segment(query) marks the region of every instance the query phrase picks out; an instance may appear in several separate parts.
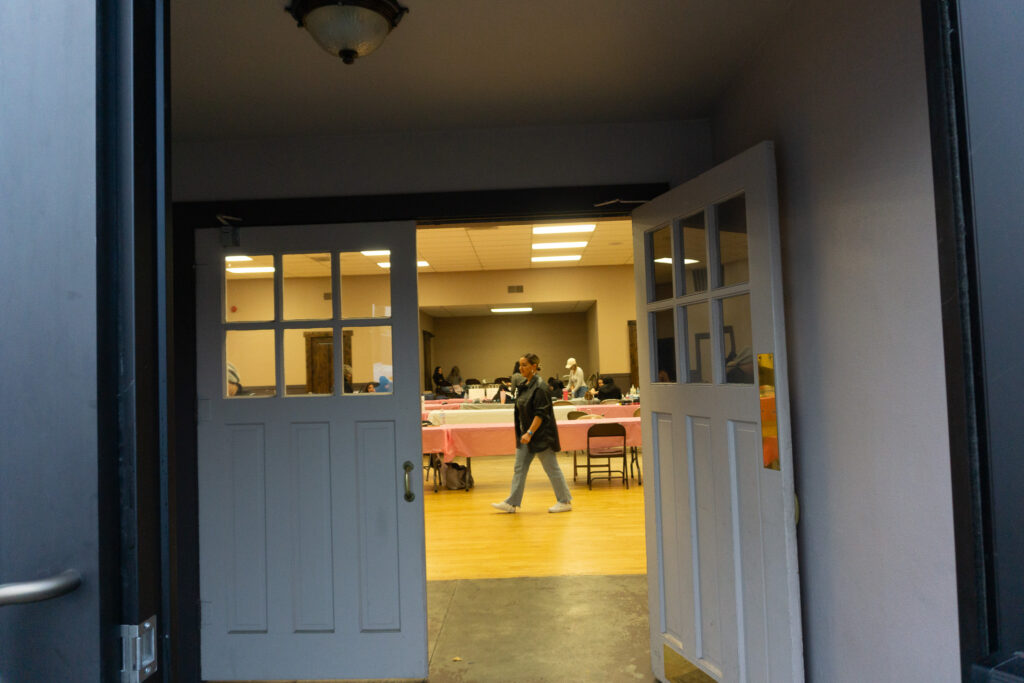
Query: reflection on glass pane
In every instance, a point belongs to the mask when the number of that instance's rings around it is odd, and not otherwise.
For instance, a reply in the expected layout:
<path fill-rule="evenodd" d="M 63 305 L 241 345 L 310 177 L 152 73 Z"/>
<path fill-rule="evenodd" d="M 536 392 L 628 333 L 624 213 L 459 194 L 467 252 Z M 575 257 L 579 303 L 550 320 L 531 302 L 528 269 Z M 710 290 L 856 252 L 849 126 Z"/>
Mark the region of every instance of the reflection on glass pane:
<path fill-rule="evenodd" d="M 385 250 L 373 250 L 365 252 L 344 252 L 340 254 L 341 286 L 341 318 L 385 318 L 391 316 L 390 279 L 390 254 Z"/>
<path fill-rule="evenodd" d="M 750 294 L 725 298 L 720 303 L 722 314 L 722 330 L 724 369 L 725 383 L 753 384 L 754 378 L 750 308 Z"/>
<path fill-rule="evenodd" d="M 282 256 L 282 279 L 283 319 L 290 320 L 330 319 L 332 315 L 331 286 L 331 270 L 330 253 L 313 253 L 311 254 L 287 254 Z"/>
<path fill-rule="evenodd" d="M 284 356 L 286 395 L 331 394 L 333 390 L 333 332 L 329 329 L 289 329 L 284 331 Z"/>
<path fill-rule="evenodd" d="M 746 214 L 744 194 L 716 205 L 719 242 L 720 276 L 720 287 L 749 281 L 749 276 Z"/>
<path fill-rule="evenodd" d="M 674 297 L 673 286 L 673 268 L 671 230 L 670 225 L 653 231 L 647 236 L 648 244 L 649 271 L 651 279 L 651 294 L 650 301 L 662 300 Z"/>
<path fill-rule="evenodd" d="M 651 313 L 651 327 L 655 341 L 655 366 L 652 381 L 657 382 L 676 382 L 676 369 L 675 322 L 672 309 Z"/>
<path fill-rule="evenodd" d="M 707 252 L 707 238 L 704 211 L 685 218 L 681 222 L 684 265 L 684 293 L 692 293 L 706 291 L 708 287 Z"/>
<path fill-rule="evenodd" d="M 273 396 L 276 392 L 274 330 L 228 330 L 225 337 L 225 348 L 227 363 L 225 389 L 227 397 Z"/>
<path fill-rule="evenodd" d="M 225 268 L 225 321 L 230 322 L 267 321 L 274 319 L 274 267 L 272 255 L 235 255 L 226 257 Z"/>
<path fill-rule="evenodd" d="M 392 367 L 392 331 L 390 326 L 375 326 L 369 327 L 343 328 L 343 355 L 344 393 L 390 393 L 392 389 L 393 374 Z"/>
<path fill-rule="evenodd" d="M 691 383 L 711 383 L 712 355 L 710 341 L 710 327 L 709 304 L 705 302 L 682 307 L 686 332 L 686 346 L 688 373 L 686 380 Z"/>
<path fill-rule="evenodd" d="M 777 470 L 781 470 L 778 446 L 777 411 L 774 374 L 774 361 L 773 354 L 757 354 L 758 364 L 758 377 L 762 431 L 763 468 Z"/>

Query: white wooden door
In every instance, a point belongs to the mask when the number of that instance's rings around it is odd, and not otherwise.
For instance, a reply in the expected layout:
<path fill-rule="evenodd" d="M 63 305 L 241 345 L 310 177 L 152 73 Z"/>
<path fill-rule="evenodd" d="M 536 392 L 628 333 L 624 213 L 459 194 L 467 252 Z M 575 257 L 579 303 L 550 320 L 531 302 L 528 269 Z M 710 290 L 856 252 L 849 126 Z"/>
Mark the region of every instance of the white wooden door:
<path fill-rule="evenodd" d="M 240 229 L 238 246 L 222 247 L 219 229 L 197 234 L 197 354 L 202 677 L 215 680 L 267 679 L 426 678 L 427 672 L 424 545 L 419 407 L 418 325 L 414 223 L 355 224 Z M 386 379 L 375 393 L 365 393 L 368 382 Z"/>
<path fill-rule="evenodd" d="M 665 680 L 664 647 L 669 647 L 719 681 L 781 682 L 803 681 L 802 641 L 777 205 L 773 144 L 765 142 L 638 208 L 633 214 L 644 447 L 647 543 L 652 659 L 655 674 Z"/>

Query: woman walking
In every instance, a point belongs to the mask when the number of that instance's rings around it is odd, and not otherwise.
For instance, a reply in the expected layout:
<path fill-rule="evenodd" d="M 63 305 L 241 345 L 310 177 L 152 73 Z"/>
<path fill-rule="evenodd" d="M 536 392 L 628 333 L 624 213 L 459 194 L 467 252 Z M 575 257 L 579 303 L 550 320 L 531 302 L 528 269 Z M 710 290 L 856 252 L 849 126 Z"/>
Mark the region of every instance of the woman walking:
<path fill-rule="evenodd" d="M 509 497 L 504 501 L 492 503 L 493 507 L 503 512 L 512 513 L 521 505 L 527 474 L 534 456 L 539 459 L 552 485 L 557 503 L 548 509 L 552 514 L 572 510 L 570 492 L 557 460 L 560 445 L 554 413 L 546 384 L 538 380 L 539 359 L 536 354 L 528 353 L 519 359 L 519 372 L 523 378 L 516 395 L 514 417 L 517 444 L 513 478 Z"/>

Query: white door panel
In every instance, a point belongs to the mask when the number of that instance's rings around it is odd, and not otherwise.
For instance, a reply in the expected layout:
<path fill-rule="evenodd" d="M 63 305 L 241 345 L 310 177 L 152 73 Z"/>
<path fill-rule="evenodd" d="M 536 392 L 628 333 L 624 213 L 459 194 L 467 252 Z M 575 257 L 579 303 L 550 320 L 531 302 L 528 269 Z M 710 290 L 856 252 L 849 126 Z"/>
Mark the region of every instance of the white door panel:
<path fill-rule="evenodd" d="M 640 207 L 633 213 L 641 388 L 647 419 L 643 426 L 649 485 L 645 485 L 650 593 L 652 661 L 655 673 L 664 678 L 663 647 L 670 647 L 720 681 L 802 681 L 803 671 L 794 500 L 773 146 L 765 142 Z"/>
<path fill-rule="evenodd" d="M 202 608 L 202 673 L 204 679 L 425 678 L 427 671 L 424 548 L 420 465 L 418 329 L 414 224 L 413 223 L 244 229 L 239 247 L 222 248 L 218 231 L 203 231 L 197 235 L 197 360 L 199 404 L 200 571 Z M 264 308 L 270 320 L 228 320 L 224 255 L 241 253 L 259 255 L 274 266 L 273 280 L 250 285 L 266 299 L 256 302 L 233 289 L 242 312 Z M 227 334 L 256 331 L 264 335 L 270 367 L 262 369 L 249 358 L 240 378 L 261 376 L 259 395 L 229 396 L 226 391 Z M 391 256 L 366 259 L 365 270 L 377 272 L 376 261 L 390 260 L 390 303 L 371 307 L 355 274 L 359 250 L 388 249 Z M 384 371 L 394 382 L 393 393 L 350 393 L 344 367 L 364 382 Z M 317 256 L 297 264 L 294 281 L 281 276 L 281 265 L 294 254 Z M 327 312 L 309 317 L 297 297 L 316 295 L 306 308 Z M 408 478 L 414 501 L 405 500 L 406 460 L 415 465 Z M 315 388 L 315 375 L 322 371 L 330 388 Z M 308 286 L 320 267 L 322 288 Z M 313 358 L 317 341 L 324 344 L 319 362 Z M 388 340 L 389 352 L 379 354 L 381 340 Z M 247 349 L 235 345 L 234 354 L 245 358 Z"/>

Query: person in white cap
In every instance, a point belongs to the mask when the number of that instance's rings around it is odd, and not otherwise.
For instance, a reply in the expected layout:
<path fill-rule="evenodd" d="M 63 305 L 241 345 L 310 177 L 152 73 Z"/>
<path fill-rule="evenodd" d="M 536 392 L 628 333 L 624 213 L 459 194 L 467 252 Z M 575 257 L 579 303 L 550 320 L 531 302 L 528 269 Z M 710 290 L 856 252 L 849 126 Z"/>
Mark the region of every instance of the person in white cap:
<path fill-rule="evenodd" d="M 566 363 L 566 367 L 569 371 L 568 378 L 568 393 L 571 398 L 577 398 L 585 396 L 587 389 L 584 372 L 578 365 L 575 358 L 570 357 Z"/>

